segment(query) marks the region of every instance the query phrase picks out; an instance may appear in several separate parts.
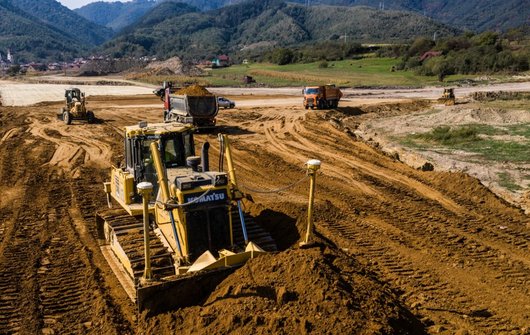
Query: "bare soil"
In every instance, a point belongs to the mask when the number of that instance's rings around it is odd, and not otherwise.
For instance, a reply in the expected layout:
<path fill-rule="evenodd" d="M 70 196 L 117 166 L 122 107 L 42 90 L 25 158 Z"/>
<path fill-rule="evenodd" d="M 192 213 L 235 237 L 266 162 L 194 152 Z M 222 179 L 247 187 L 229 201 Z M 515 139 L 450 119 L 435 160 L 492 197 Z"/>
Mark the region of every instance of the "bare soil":
<path fill-rule="evenodd" d="M 444 148 L 435 145 L 421 150 L 400 145 L 398 141 L 411 134 L 418 134 L 427 133 L 440 126 L 449 126 L 453 127 L 475 125 L 498 127 L 512 126 L 530 123 L 530 114 L 528 110 L 519 108 L 493 108 L 465 97 L 455 106 L 445 106 L 441 104 L 427 104 L 419 105 L 415 103 L 408 105 L 401 104 L 402 108 L 394 108 L 390 111 L 385 111 L 387 106 L 372 108 L 363 104 L 359 109 L 363 115 L 361 117 L 345 115 L 340 118 L 343 125 L 353 129 L 356 135 L 363 139 L 377 144 L 385 152 L 396 157 L 413 167 L 420 168 L 425 164 L 432 164 L 435 169 L 445 171 L 463 171 L 479 180 L 490 189 L 503 198 L 529 211 L 530 207 L 528 196 L 530 165 L 526 162 L 512 162 L 508 160 L 492 160 L 469 151 Z M 503 135 L 501 136 L 488 136 L 495 140 L 514 143 L 527 143 L 526 137 L 521 136 Z M 504 186 L 500 177 L 504 174 L 509 174 L 511 182 L 519 186 L 519 189 L 510 189 Z"/>
<path fill-rule="evenodd" d="M 110 165 L 123 158 L 121 127 L 143 120 L 158 121 L 162 119 L 162 103 L 154 96 L 137 98 L 92 97 L 90 103 L 100 122 L 91 125 L 76 123 L 68 127 L 54 118 L 61 103 L 43 103 L 26 107 L 0 107 L 0 183 L 2 191 L 0 209 L 0 334 L 205 334 L 281 333 L 350 334 L 530 334 L 530 297 L 529 218 L 524 212 L 491 192 L 476 179 L 460 172 L 422 172 L 381 151 L 374 141 L 360 140 L 342 120 L 342 115 L 364 115 L 355 107 L 347 107 L 340 111 L 305 111 L 301 105 L 276 107 L 245 107 L 222 111 L 218 117 L 219 130 L 231 135 L 239 181 L 248 189 L 270 190 L 284 187 L 305 177 L 305 161 L 314 158 L 324 162 L 318 175 L 315 217 L 317 246 L 303 250 L 296 247 L 304 233 L 308 186 L 306 181 L 279 193 L 251 192 L 256 203 L 246 203 L 247 209 L 270 231 L 282 251 L 253 260 L 225 279 L 201 305 L 151 317 L 139 315 L 107 265 L 95 240 L 94 212 L 106 205 L 101 183 L 108 178 Z M 218 147 L 215 134 L 198 134 L 197 144 L 210 141 L 213 167 Z M 373 106 L 389 113 L 409 113 L 412 107 L 396 105 Z M 427 103 L 413 102 L 418 108 Z"/>

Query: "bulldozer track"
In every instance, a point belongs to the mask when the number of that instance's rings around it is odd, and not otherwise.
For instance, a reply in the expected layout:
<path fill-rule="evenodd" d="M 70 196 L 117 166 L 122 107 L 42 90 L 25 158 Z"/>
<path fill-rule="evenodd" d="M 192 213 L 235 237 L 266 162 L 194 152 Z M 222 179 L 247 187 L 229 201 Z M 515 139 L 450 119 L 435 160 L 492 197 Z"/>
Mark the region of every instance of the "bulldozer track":
<path fill-rule="evenodd" d="M 278 250 L 275 242 L 272 238 L 270 234 L 265 230 L 255 221 L 253 217 L 247 214 L 244 214 L 244 217 L 248 240 L 253 242 L 266 251 L 273 252 Z M 244 246 L 245 244 L 242 227 L 241 224 L 241 220 L 237 211 L 232 211 L 232 220 L 234 236 L 234 241 L 236 245 Z"/>
<path fill-rule="evenodd" d="M 142 218 L 138 218 L 130 215 L 123 209 L 110 209 L 97 212 L 97 216 L 102 220 L 111 228 L 130 263 L 130 270 L 129 274 L 135 283 L 142 276 L 145 265 L 144 248 L 144 231 Z M 175 274 L 175 269 L 173 263 L 173 258 L 170 253 L 157 236 L 154 231 L 150 229 L 149 235 L 151 258 L 151 270 L 154 277 L 163 277 L 170 276 Z"/>

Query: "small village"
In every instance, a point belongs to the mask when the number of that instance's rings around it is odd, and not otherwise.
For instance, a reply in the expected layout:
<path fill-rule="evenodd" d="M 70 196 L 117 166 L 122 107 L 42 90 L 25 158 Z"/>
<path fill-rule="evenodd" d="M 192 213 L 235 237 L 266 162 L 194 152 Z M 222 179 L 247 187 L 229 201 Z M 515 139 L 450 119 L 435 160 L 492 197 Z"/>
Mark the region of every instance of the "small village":
<path fill-rule="evenodd" d="M 96 55 L 92 55 L 85 58 L 84 57 L 76 58 L 68 62 L 52 62 L 46 63 L 40 62 L 18 63 L 16 60 L 16 55 L 9 49 L 4 53 L 0 52 L 0 75 L 31 74 L 36 74 L 48 72 L 56 72 L 75 73 L 80 71 L 82 66 L 90 62 L 103 62 L 118 61 L 121 59 L 113 59 L 108 56 Z M 192 62 L 192 65 L 202 68 L 219 68 L 231 66 L 231 58 L 227 55 L 218 55 L 209 60 L 203 60 Z M 141 57 L 130 59 L 133 61 L 147 63 L 157 61 L 157 57 Z"/>

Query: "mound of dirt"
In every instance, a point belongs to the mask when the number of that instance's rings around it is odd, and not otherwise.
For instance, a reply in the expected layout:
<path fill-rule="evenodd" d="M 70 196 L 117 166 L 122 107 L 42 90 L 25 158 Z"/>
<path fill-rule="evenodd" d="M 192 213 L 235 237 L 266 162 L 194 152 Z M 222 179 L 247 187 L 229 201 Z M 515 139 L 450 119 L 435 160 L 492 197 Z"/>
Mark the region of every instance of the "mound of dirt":
<path fill-rule="evenodd" d="M 397 300 L 393 293 L 363 271 L 362 266 L 343 253 L 331 247 L 320 245 L 309 249 L 291 249 L 275 255 L 270 254 L 259 257 L 250 261 L 219 285 L 202 306 L 188 308 L 140 321 L 141 327 L 146 333 L 159 334 L 226 334 L 230 333 L 245 334 L 404 334 L 423 334 L 423 326 Z"/>
<path fill-rule="evenodd" d="M 530 93 L 526 92 L 513 92 L 501 91 L 493 92 L 475 92 L 471 94 L 472 98 L 477 101 L 484 101 L 505 100 L 513 100 L 530 99 Z"/>
<path fill-rule="evenodd" d="M 202 74 L 202 70 L 193 65 L 184 62 L 178 57 L 174 57 L 163 61 L 157 61 L 149 63 L 145 68 L 146 71 L 152 75 L 179 75 L 196 76 Z"/>
<path fill-rule="evenodd" d="M 91 60 L 81 66 L 79 73 L 80 76 L 98 76 L 105 75 L 113 73 L 118 73 L 131 70 L 136 68 L 140 68 L 144 66 L 145 62 L 141 60 L 129 59 L 94 59 L 96 60 Z"/>
<path fill-rule="evenodd" d="M 176 94 L 180 95 L 201 96 L 209 96 L 213 95 L 212 93 L 208 91 L 205 87 L 195 84 L 180 89 L 175 92 Z"/>

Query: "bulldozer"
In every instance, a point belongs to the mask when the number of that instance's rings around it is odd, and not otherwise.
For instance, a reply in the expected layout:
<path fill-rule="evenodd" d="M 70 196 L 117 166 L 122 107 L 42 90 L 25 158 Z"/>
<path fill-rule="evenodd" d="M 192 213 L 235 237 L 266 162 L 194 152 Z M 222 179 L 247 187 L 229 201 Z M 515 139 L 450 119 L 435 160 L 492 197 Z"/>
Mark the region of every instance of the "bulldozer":
<path fill-rule="evenodd" d="M 277 251 L 276 243 L 267 232 L 242 210 L 242 199 L 251 197 L 238 189 L 228 136 L 220 134 L 220 167 L 226 160 L 228 172 L 210 171 L 208 154 L 209 142 L 204 142 L 200 156 L 195 156 L 194 139 L 195 126 L 176 122 L 149 124 L 141 121 L 138 125 L 125 127 L 125 162 L 123 166 L 111 168 L 110 181 L 103 183 L 109 208 L 96 212 L 96 226 L 102 252 L 128 295 L 137 305 L 139 311 L 146 311 L 151 314 L 196 304 L 230 273 L 250 259 L 267 252 Z"/>
<path fill-rule="evenodd" d="M 450 106 L 455 105 L 455 100 L 454 89 L 452 88 L 446 88 L 443 93 L 441 97 L 438 100 L 438 102 L 443 103 L 447 106 Z"/>
<path fill-rule="evenodd" d="M 85 121 L 89 123 L 95 123 L 95 116 L 93 112 L 86 109 L 86 101 L 85 94 L 77 88 L 73 88 L 65 90 L 65 106 L 61 110 L 57 117 L 61 120 L 67 125 L 71 124 L 73 120 L 80 120 Z"/>

